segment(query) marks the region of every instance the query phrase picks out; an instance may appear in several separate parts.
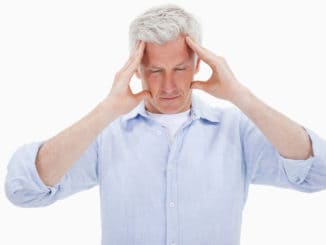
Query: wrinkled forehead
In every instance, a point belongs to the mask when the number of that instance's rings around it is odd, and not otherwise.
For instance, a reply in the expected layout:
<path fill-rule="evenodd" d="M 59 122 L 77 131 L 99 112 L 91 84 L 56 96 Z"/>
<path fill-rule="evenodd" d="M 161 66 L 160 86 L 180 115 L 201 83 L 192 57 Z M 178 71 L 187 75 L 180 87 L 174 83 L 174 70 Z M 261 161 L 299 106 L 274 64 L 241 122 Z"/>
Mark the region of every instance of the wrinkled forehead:
<path fill-rule="evenodd" d="M 192 62 L 193 53 L 187 44 L 183 36 L 179 36 L 177 39 L 170 41 L 160 45 L 160 44 L 151 43 L 147 42 L 145 46 L 144 55 L 143 54 L 142 64 L 145 66 L 161 66 L 169 64 L 170 65 L 176 65 L 182 62 Z"/>

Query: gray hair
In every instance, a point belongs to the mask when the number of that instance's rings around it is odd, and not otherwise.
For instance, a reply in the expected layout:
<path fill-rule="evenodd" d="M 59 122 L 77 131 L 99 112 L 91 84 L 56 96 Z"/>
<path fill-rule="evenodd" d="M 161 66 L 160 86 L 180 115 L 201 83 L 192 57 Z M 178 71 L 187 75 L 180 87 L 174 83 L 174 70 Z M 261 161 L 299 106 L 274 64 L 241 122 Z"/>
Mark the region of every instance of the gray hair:
<path fill-rule="evenodd" d="M 129 29 L 129 51 L 131 52 L 134 48 L 138 39 L 146 42 L 150 42 L 158 44 L 162 44 L 168 41 L 176 39 L 178 35 L 182 33 L 187 34 L 197 42 L 201 44 L 202 38 L 202 31 L 201 26 L 199 22 L 193 14 L 187 12 L 182 8 L 174 4 L 167 4 L 156 7 L 152 7 L 140 15 L 131 22 Z"/>

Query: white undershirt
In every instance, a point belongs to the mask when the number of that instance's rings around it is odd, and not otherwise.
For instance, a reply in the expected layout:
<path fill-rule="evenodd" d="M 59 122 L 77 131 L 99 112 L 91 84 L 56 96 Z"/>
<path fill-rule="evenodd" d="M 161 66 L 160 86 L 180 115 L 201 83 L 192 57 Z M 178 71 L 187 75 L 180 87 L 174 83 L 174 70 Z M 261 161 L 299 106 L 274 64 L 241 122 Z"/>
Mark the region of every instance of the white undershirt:
<path fill-rule="evenodd" d="M 175 137 L 175 135 L 178 130 L 185 122 L 189 120 L 190 116 L 190 109 L 187 109 L 189 110 L 180 113 L 170 114 L 164 114 L 152 113 L 146 110 L 147 115 L 158 122 L 163 126 L 167 128 L 169 139 L 170 144 L 172 143 Z"/>

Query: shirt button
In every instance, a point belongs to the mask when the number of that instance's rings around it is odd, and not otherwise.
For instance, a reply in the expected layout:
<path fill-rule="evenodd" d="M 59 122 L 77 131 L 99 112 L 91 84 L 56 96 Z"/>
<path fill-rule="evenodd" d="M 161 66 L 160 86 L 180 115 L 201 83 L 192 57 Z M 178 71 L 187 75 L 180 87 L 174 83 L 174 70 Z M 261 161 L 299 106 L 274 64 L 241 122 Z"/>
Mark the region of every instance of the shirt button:
<path fill-rule="evenodd" d="M 161 130 L 158 130 L 156 131 L 157 135 L 161 135 L 162 134 Z"/>
<path fill-rule="evenodd" d="M 171 242 L 171 244 L 169 245 L 176 245 L 176 243 L 175 242 Z"/>
<path fill-rule="evenodd" d="M 295 182 L 298 182 L 296 183 L 300 182 L 301 178 L 300 180 L 300 177 L 297 176 L 295 179 Z"/>
<path fill-rule="evenodd" d="M 170 202 L 169 205 L 171 208 L 175 207 L 175 206 L 174 202 Z"/>

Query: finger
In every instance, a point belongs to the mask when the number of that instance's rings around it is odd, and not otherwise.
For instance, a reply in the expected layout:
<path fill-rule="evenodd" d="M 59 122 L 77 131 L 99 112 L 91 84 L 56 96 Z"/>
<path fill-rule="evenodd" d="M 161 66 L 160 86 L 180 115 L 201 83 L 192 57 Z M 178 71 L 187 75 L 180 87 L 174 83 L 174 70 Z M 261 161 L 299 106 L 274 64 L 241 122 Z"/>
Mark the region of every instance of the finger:
<path fill-rule="evenodd" d="M 204 83 L 206 82 L 203 81 L 193 81 L 192 83 L 191 81 L 191 85 L 190 88 L 193 89 L 203 89 L 205 85 Z"/>
<path fill-rule="evenodd" d="M 123 72 L 127 70 L 127 69 L 133 61 L 135 58 L 137 54 L 138 49 L 139 51 L 140 41 L 139 42 L 137 41 L 135 48 L 133 50 L 130 54 L 129 58 L 122 68 L 121 67 L 120 72 Z"/>
<path fill-rule="evenodd" d="M 142 58 L 144 54 L 145 47 L 145 43 L 144 41 L 140 41 L 137 49 L 133 57 L 132 62 L 133 63 L 135 62 L 137 66 L 140 63 Z"/>
<path fill-rule="evenodd" d="M 147 98 L 147 99 L 151 98 L 151 92 L 148 90 L 144 90 L 135 94 L 134 95 L 137 100 L 137 101 L 141 101 L 142 99 Z"/>
<path fill-rule="evenodd" d="M 141 42 L 142 41 L 138 40 L 134 48 L 130 54 L 129 58 L 122 68 L 121 67 L 121 71 L 123 71 L 127 69 L 130 65 L 133 60 L 137 55 L 137 53 L 140 47 Z"/>
<path fill-rule="evenodd" d="M 140 42 L 141 41 L 137 42 L 135 46 L 138 48 L 136 49 L 135 47 L 133 50 L 129 57 L 129 58 L 122 68 L 116 73 L 115 77 L 115 81 L 117 84 L 117 81 L 120 85 L 127 86 L 129 85 L 131 77 L 134 75 L 135 71 L 135 70 L 130 72 L 130 67 L 132 63 L 136 58 L 136 54 L 138 49 L 139 51 Z"/>
<path fill-rule="evenodd" d="M 136 71 L 138 66 L 140 63 L 144 53 L 145 43 L 146 42 L 141 41 L 136 51 L 132 54 L 127 63 L 123 69 L 123 73 L 124 73 L 126 77 L 125 81 L 127 82 L 125 83 L 129 83 L 129 81 Z"/>
<path fill-rule="evenodd" d="M 206 63 L 213 68 L 214 64 L 215 64 L 214 59 L 215 59 L 215 55 L 213 53 L 206 49 L 202 47 L 198 44 L 191 38 L 189 36 L 185 36 L 187 37 L 185 38 L 188 45 L 199 57 L 201 59 Z"/>
<path fill-rule="evenodd" d="M 126 72 L 134 74 L 134 73 L 137 69 L 139 64 L 140 64 L 144 54 L 145 44 L 146 43 L 142 41 L 139 45 L 138 49 L 134 55 L 131 59 L 130 63 L 127 67 Z"/>

